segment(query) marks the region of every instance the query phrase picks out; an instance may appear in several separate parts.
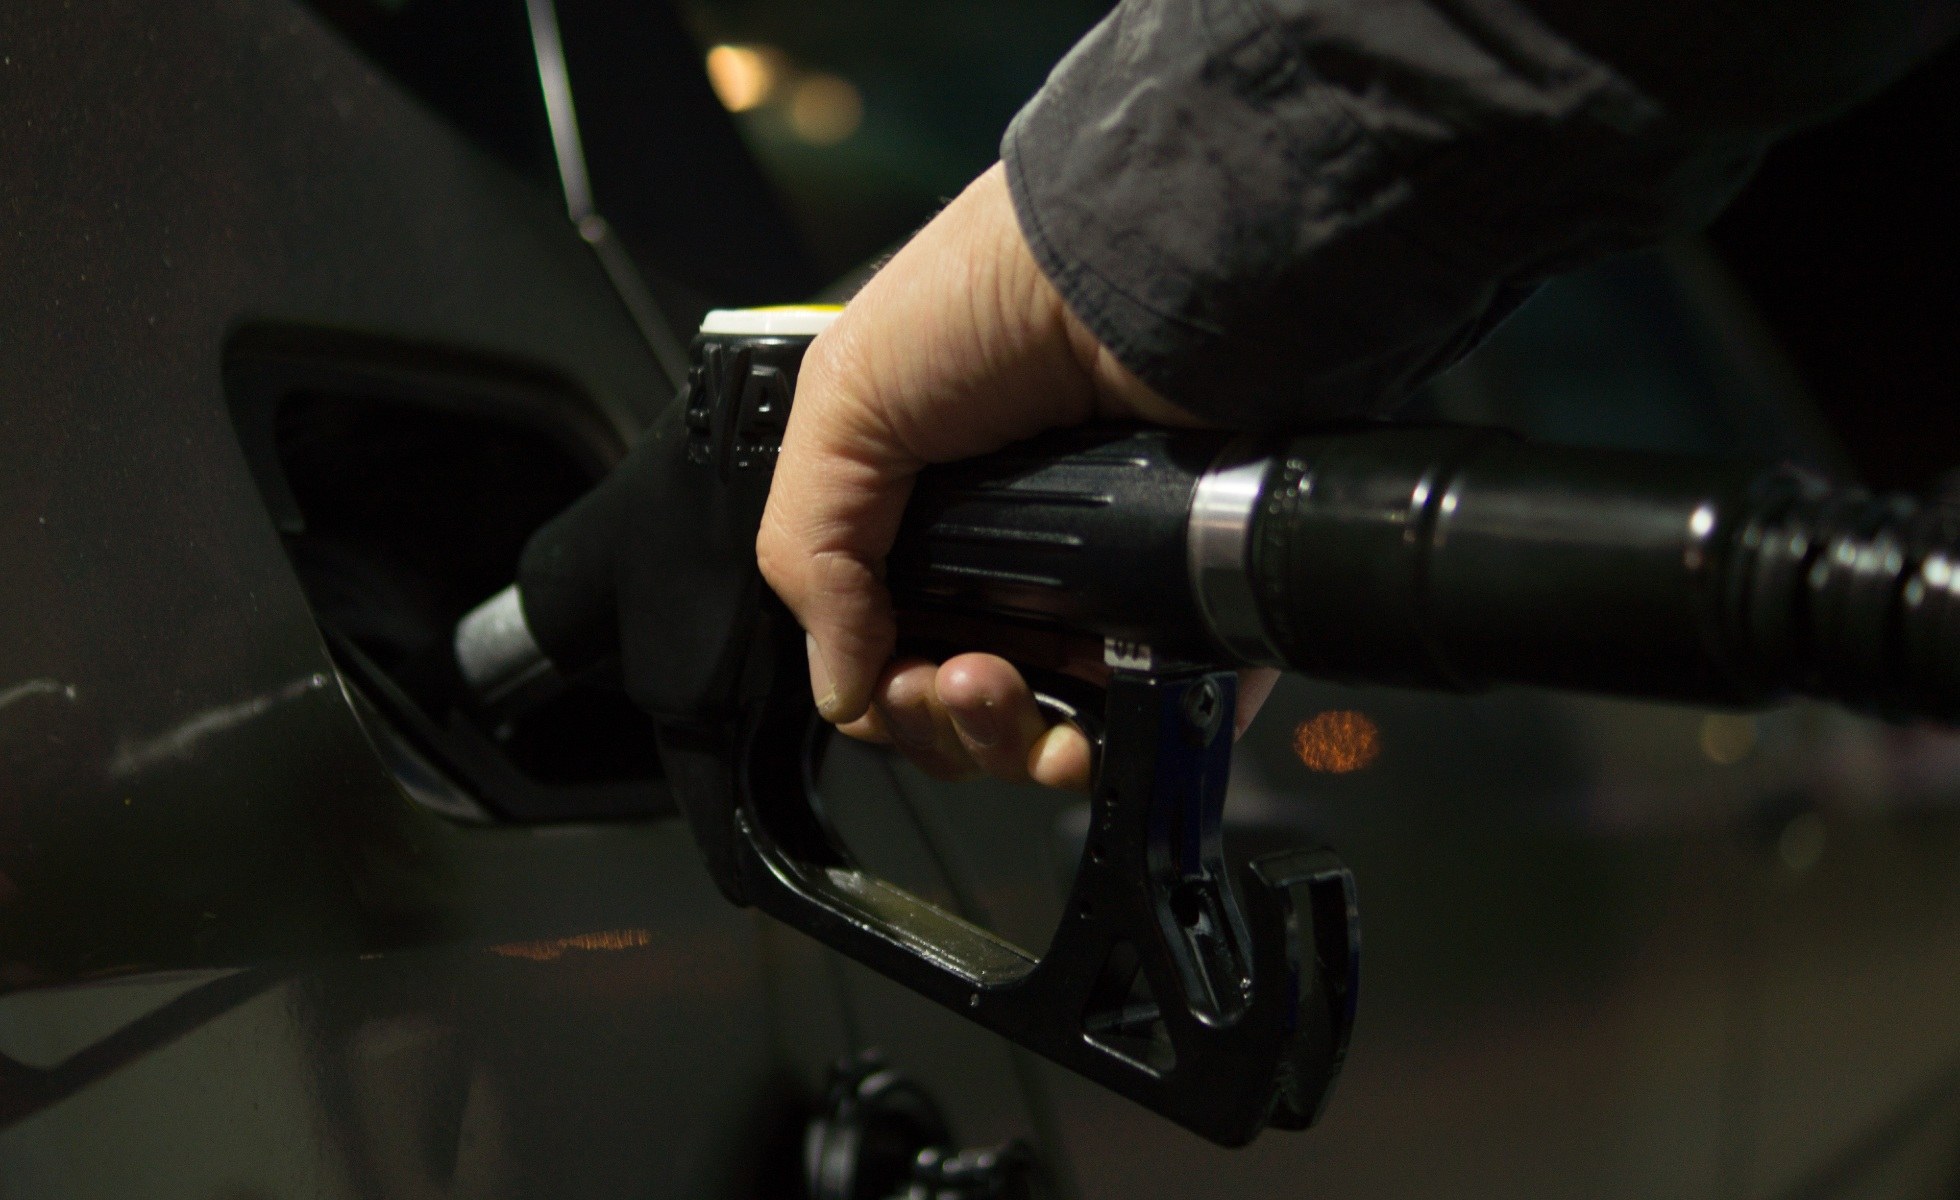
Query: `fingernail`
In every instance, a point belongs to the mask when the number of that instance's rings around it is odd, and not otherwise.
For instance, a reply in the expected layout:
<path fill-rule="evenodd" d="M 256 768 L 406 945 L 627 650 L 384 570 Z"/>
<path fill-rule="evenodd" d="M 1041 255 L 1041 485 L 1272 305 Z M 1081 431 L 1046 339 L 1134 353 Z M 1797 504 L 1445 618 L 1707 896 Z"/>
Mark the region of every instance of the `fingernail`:
<path fill-rule="evenodd" d="M 827 720 L 834 720 L 838 701 L 837 693 L 832 676 L 813 635 L 806 633 L 806 647 L 812 692 L 818 711 Z"/>
<path fill-rule="evenodd" d="M 921 704 L 892 704 L 881 706 L 888 727 L 896 740 L 909 749 L 929 750 L 934 748 L 936 730 L 930 712 Z"/>
<path fill-rule="evenodd" d="M 1076 755 L 1072 739 L 1080 735 L 1067 725 L 1057 725 L 1044 732 L 1036 742 L 1029 760 L 1029 775 L 1039 782 L 1052 786 L 1062 785 L 1065 766 L 1073 765 L 1071 761 Z"/>
<path fill-rule="evenodd" d="M 993 748 L 1000 740 L 999 718 L 992 704 L 983 701 L 976 712 L 969 713 L 959 709 L 948 708 L 956 728 L 972 743 L 982 748 Z"/>

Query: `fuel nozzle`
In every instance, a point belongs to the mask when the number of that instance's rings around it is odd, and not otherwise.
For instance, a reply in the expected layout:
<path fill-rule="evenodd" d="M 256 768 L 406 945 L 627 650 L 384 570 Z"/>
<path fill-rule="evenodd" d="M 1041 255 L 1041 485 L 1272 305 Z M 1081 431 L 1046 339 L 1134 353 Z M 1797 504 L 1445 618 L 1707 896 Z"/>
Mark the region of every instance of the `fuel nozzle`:
<path fill-rule="evenodd" d="M 804 636 L 762 583 L 753 550 L 803 351 L 831 314 L 776 310 L 710 314 L 683 393 L 610 477 L 529 540 L 516 583 L 468 616 L 456 631 L 457 674 L 485 705 L 519 704 L 557 679 L 608 670 L 652 718 L 661 765 L 711 876 L 730 901 L 758 907 L 930 999 L 1221 1144 L 1241 1145 L 1268 1127 L 1303 1129 L 1317 1120 L 1342 1065 L 1355 1014 L 1360 935 L 1354 878 L 1328 848 L 1307 846 L 1238 865 L 1224 856 L 1222 830 L 1238 666 L 1258 663 L 1335 679 L 1461 690 L 1516 683 L 1719 704 L 1750 704 L 1801 692 L 1902 716 L 1960 717 L 1960 516 L 1770 467 L 1707 458 L 1535 445 L 1499 429 L 1365 424 L 1259 437 L 1141 427 L 1067 430 L 920 475 L 886 566 L 898 608 L 953 615 L 969 631 L 1029 626 L 1103 641 L 1107 686 L 1059 706 L 1097 743 L 1089 827 L 1062 923 L 1039 956 L 866 870 L 828 824 L 811 785 L 825 727 L 811 704 Z"/>
<path fill-rule="evenodd" d="M 920 477 L 888 565 L 897 606 L 1039 625 L 1103 638 L 1110 663 L 1260 664 L 1337 680 L 1460 690 L 1520 684 L 1739 706 L 1800 692 L 1898 716 L 1960 716 L 1960 514 L 1828 483 L 1798 471 L 1718 458 L 1534 444 L 1501 429 L 1357 424 L 1307 433 L 1257 436 L 1136 428 L 1064 430 L 974 461 L 930 468 Z M 468 615 L 455 637 L 460 673 L 480 699 L 503 704 L 619 654 L 622 636 L 655 636 L 664 614 L 621 610 L 619 578 L 660 565 L 633 562 L 632 524 L 662 519 L 646 486 L 654 455 L 638 452 L 609 481 L 531 539 L 517 584 Z M 711 313 L 696 341 L 683 425 L 689 460 L 724 479 L 773 467 L 803 350 L 836 310 L 792 308 Z"/>

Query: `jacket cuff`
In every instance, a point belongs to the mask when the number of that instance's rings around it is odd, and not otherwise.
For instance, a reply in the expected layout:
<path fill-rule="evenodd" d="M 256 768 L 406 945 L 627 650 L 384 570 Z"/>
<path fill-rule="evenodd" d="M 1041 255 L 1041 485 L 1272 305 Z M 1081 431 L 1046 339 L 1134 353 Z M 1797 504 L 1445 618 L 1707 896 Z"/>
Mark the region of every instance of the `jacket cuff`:
<path fill-rule="evenodd" d="M 1124 0 L 1060 65 L 1008 129 L 1001 151 L 1019 222 L 1038 263 L 1082 322 L 1131 370 L 1171 401 L 1218 423 L 1251 429 L 1383 409 L 1461 356 L 1546 277 L 1707 219 L 1747 176 L 1761 141 L 1680 127 L 1645 94 L 1505 0 L 1448 6 L 1419 1 L 1359 5 L 1337 0 Z"/>

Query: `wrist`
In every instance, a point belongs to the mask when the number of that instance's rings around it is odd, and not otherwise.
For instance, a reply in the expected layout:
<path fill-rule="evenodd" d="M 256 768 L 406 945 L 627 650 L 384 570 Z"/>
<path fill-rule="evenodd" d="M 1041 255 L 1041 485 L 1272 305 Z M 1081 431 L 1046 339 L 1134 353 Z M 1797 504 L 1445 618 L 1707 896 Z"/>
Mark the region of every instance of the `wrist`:
<path fill-rule="evenodd" d="M 1025 315 L 1044 329 L 1034 335 L 1066 347 L 1075 366 L 1092 385 L 1098 417 L 1140 420 L 1166 425 L 1195 426 L 1204 423 L 1159 394 L 1127 367 L 1074 312 L 1035 257 L 1012 202 L 1004 165 L 997 162 L 968 187 L 981 222 L 977 232 L 983 243 L 974 249 L 999 266 L 1001 278 L 997 293 L 1005 310 Z"/>

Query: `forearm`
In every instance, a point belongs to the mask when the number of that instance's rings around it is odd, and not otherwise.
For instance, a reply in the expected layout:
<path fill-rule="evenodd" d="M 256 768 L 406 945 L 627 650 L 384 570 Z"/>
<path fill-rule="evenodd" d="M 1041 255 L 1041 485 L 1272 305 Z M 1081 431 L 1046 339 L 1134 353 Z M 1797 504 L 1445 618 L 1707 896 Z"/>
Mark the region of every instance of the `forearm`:
<path fill-rule="evenodd" d="M 1744 180 L 1763 146 L 1785 128 L 1860 97 L 1937 42 L 1939 6 L 1859 5 L 1836 40 L 1816 36 L 1814 15 L 1774 10 L 1806 36 L 1751 24 L 1732 6 L 1650 1 L 1634 17 L 1586 0 L 1543 0 L 1531 9 L 1509 0 L 1127 0 L 1067 59 L 1010 130 L 1002 148 L 1023 233 L 1072 309 L 1123 362 L 1164 395 L 1211 419 L 1248 427 L 1382 407 L 1454 360 L 1548 275 L 1706 222 Z M 1672 58 L 1658 52 L 1658 28 L 1692 7 L 1691 39 L 1742 26 L 1788 53 L 1683 46 Z"/>

